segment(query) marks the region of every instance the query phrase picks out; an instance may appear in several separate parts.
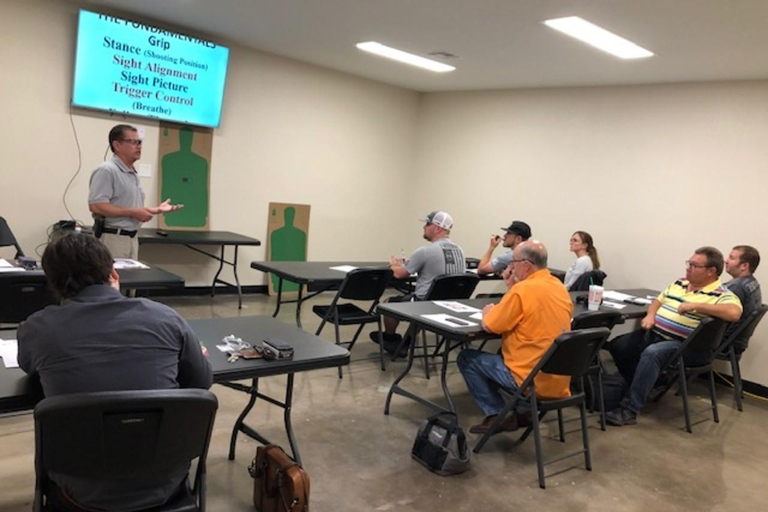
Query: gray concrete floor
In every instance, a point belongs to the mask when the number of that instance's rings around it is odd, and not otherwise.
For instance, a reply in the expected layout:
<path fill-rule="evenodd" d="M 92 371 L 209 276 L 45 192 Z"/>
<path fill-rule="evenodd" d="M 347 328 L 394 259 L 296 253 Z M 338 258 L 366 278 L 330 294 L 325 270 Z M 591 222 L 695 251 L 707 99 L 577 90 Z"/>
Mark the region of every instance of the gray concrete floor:
<path fill-rule="evenodd" d="M 389 363 L 385 373 L 378 366 L 376 345 L 369 341 L 366 329 L 341 380 L 333 368 L 296 375 L 293 421 L 304 464 L 311 477 L 311 509 L 317 511 L 440 511 L 561 509 L 571 511 L 594 510 L 762 510 L 768 497 L 765 481 L 768 470 L 768 446 L 763 437 L 768 419 L 768 405 L 747 397 L 743 413 L 736 411 L 729 388 L 719 388 L 721 422 L 714 423 L 707 409 L 706 386 L 696 383 L 692 391 L 695 423 L 693 435 L 684 431 L 680 400 L 671 394 L 649 408 L 637 425 L 600 431 L 595 417 L 589 420 L 594 471 L 585 471 L 581 457 L 549 465 L 546 491 L 538 488 L 532 439 L 512 449 L 512 433 L 495 436 L 480 455 L 473 455 L 471 471 L 451 478 L 433 475 L 409 457 L 417 426 L 431 411 L 402 397 L 394 397 L 391 416 L 382 414 L 387 389 L 404 362 Z M 214 384 L 220 404 L 208 460 L 208 511 L 252 511 L 252 481 L 245 470 L 257 447 L 255 441 L 239 436 L 236 461 L 226 460 L 230 430 L 245 401 L 245 395 Z M 0 418 L 0 510 L 5 512 L 30 511 L 34 484 L 33 461 L 34 446 L 33 425 L 30 413 Z M 244 309 L 239 311 L 234 296 L 163 299 L 188 319 L 271 314 L 275 301 L 260 295 L 246 298 Z M 277 443 L 287 447 L 280 410 L 262 402 L 249 415 L 248 422 Z M 463 427 L 477 423 L 482 417 L 454 364 L 449 370 L 449 381 Z M 543 428 L 545 456 L 554 456 L 579 447 L 578 423 L 571 423 L 565 445 L 551 438 L 556 429 Z M 418 362 L 404 385 L 438 401 L 442 398 L 438 378 L 426 380 Z M 285 377 L 262 379 L 262 390 L 279 396 L 284 390 Z M 313 332 L 319 324 L 308 303 L 303 313 L 304 328 Z M 287 305 L 279 317 L 293 323 L 293 308 Z M 332 329 L 327 329 L 322 336 L 332 340 Z M 328 303 L 330 295 L 312 300 Z M 469 435 L 472 447 L 478 436 Z"/>

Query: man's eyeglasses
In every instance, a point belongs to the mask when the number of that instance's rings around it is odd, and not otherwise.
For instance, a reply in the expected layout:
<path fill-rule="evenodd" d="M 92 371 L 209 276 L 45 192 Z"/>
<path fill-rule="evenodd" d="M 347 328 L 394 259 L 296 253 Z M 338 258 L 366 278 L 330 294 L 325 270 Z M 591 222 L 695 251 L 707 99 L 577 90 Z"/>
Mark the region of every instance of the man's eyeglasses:
<path fill-rule="evenodd" d="M 513 265 L 516 263 L 522 262 L 526 261 L 531 262 L 531 260 L 526 258 L 522 259 L 512 259 L 509 261 L 509 265 Z"/>
<path fill-rule="evenodd" d="M 144 140 L 140 139 L 121 139 L 122 142 L 125 142 L 130 144 L 134 146 L 142 146 Z"/>
<path fill-rule="evenodd" d="M 686 267 L 697 268 L 706 268 L 710 266 L 711 265 L 703 264 L 699 264 L 691 262 L 690 260 L 686 260 L 685 263 Z"/>

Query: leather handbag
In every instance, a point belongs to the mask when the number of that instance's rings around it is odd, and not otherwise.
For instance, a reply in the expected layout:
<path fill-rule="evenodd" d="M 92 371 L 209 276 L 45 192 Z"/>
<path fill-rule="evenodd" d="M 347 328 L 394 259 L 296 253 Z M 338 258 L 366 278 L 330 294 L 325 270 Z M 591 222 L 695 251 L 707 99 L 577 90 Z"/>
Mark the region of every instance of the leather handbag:
<path fill-rule="evenodd" d="M 258 446 L 255 458 L 249 467 L 249 473 L 254 479 L 254 506 L 258 512 L 309 512 L 309 500 L 310 482 L 308 473 L 277 445 Z"/>

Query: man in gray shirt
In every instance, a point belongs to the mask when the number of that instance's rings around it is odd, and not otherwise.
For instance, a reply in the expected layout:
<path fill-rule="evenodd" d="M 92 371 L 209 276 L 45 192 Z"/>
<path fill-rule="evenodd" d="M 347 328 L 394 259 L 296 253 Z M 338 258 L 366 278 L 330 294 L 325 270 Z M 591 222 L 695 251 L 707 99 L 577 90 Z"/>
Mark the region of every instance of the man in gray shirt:
<path fill-rule="evenodd" d="M 737 245 L 731 250 L 725 262 L 725 271 L 735 279 L 725 284 L 728 289 L 738 296 L 741 301 L 743 308 L 741 320 L 730 325 L 726 331 L 724 339 L 728 339 L 735 330 L 740 327 L 742 321 L 747 318 L 762 305 L 762 299 L 760 285 L 753 275 L 759 265 L 760 259 L 759 252 L 753 247 L 746 245 Z M 740 338 L 735 341 L 734 346 L 736 353 L 740 354 L 746 350 L 749 338 Z"/>
<path fill-rule="evenodd" d="M 497 235 L 492 235 L 490 241 L 489 246 L 480 261 L 478 267 L 478 275 L 498 274 L 504 271 L 507 267 L 512 257 L 514 249 L 523 242 L 528 240 L 532 235 L 530 226 L 526 223 L 521 221 L 515 220 L 506 228 L 500 228 L 506 232 L 503 238 L 503 247 L 510 249 L 510 250 L 492 259 L 494 251 L 502 241 L 501 237 Z"/>
<path fill-rule="evenodd" d="M 212 370 L 195 335 L 185 320 L 169 307 L 146 299 L 135 299 L 122 296 L 110 252 L 102 243 L 89 235 L 72 233 L 52 243 L 44 251 L 42 264 L 51 288 L 62 300 L 61 305 L 48 307 L 30 316 L 18 329 L 19 365 L 27 374 L 39 376 L 45 396 L 85 392 L 188 388 L 208 389 L 212 383 Z M 106 510 L 132 510 L 149 508 L 165 503 L 185 480 L 189 467 L 185 465 L 169 473 L 144 475 L 140 478 L 123 480 L 117 483 L 56 474 L 50 475 L 61 491 L 82 507 Z"/>
<path fill-rule="evenodd" d="M 412 294 L 390 298 L 390 302 L 399 302 L 417 300 L 423 300 L 436 277 L 444 275 L 465 273 L 466 269 L 465 257 L 462 249 L 450 240 L 450 234 L 453 224 L 453 219 L 448 213 L 441 211 L 433 211 L 424 219 L 423 238 L 432 243 L 416 250 L 408 261 L 391 257 L 390 264 L 395 278 L 404 279 L 414 273 L 418 274 L 415 290 Z M 401 336 L 395 332 L 400 321 L 384 315 L 384 334 L 385 348 L 391 348 L 400 342 Z M 378 332 L 373 332 L 370 337 L 373 341 L 378 342 Z"/>
<path fill-rule="evenodd" d="M 134 164 L 141 156 L 142 140 L 134 126 L 120 124 L 112 128 L 109 134 L 109 145 L 113 155 L 112 159 L 104 162 L 92 173 L 89 185 L 89 208 L 97 222 L 103 221 L 103 227 L 97 235 L 110 250 L 114 258 L 138 258 L 138 240 L 135 236 L 141 224 L 150 220 L 158 214 L 171 212 L 180 209 L 184 205 L 172 205 L 169 198 L 155 208 L 144 207 L 145 194 L 141 187 Z"/>

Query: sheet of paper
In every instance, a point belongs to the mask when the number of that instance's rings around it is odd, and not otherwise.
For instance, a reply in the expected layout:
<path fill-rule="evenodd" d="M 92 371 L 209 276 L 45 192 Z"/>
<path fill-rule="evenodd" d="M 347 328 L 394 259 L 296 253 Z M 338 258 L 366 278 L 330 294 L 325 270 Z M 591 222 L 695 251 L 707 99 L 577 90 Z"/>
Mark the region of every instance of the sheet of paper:
<path fill-rule="evenodd" d="M 347 265 L 340 265 L 342 266 L 329 267 L 329 269 L 347 273 L 358 268 L 358 267 Z"/>
<path fill-rule="evenodd" d="M 0 272 L 22 272 L 26 270 L 22 267 L 17 267 L 13 265 L 5 259 L 0 259 Z"/>
<path fill-rule="evenodd" d="M 447 326 L 456 328 L 465 327 L 471 327 L 476 326 L 479 324 L 463 319 L 459 318 L 446 314 L 425 314 L 420 317 L 440 323 Z"/>
<path fill-rule="evenodd" d="M 634 299 L 635 302 L 638 303 L 645 305 L 650 305 L 652 302 L 652 300 L 650 299 L 639 297 Z"/>
<path fill-rule="evenodd" d="M 468 317 L 470 318 L 480 320 L 482 320 L 482 311 L 480 311 L 478 312 L 473 314 Z"/>
<path fill-rule="evenodd" d="M 626 307 L 626 304 L 622 304 L 606 301 L 604 300 L 601 305 L 607 307 L 609 307 L 615 309 L 622 309 Z"/>
<path fill-rule="evenodd" d="M 454 301 L 431 301 L 436 305 L 443 307 L 455 312 L 460 313 L 470 313 L 480 311 L 478 308 L 473 307 Z"/>
<path fill-rule="evenodd" d="M 126 259 L 116 258 L 114 261 L 114 267 L 116 270 L 123 269 L 149 269 L 150 267 L 136 260 L 132 259 Z"/>
<path fill-rule="evenodd" d="M 17 340 L 4 340 L 0 339 L 0 355 L 6 368 L 18 368 L 19 366 L 17 361 L 18 351 L 18 347 Z"/>
<path fill-rule="evenodd" d="M 603 293 L 603 299 L 613 300 L 618 302 L 622 302 L 628 299 L 634 298 L 634 296 L 610 290 L 605 290 Z"/>

